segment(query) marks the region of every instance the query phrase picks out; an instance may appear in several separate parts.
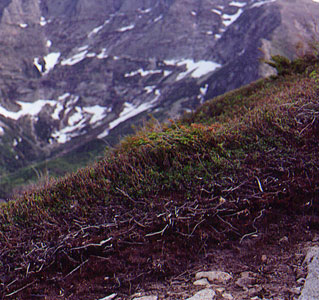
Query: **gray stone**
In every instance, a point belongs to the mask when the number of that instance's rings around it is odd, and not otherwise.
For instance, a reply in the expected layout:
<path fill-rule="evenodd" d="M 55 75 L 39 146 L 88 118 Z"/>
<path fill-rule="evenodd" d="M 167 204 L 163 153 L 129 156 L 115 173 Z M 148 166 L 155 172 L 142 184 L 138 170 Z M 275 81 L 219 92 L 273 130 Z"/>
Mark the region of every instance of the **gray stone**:
<path fill-rule="evenodd" d="M 313 247 L 309 249 L 304 262 L 308 265 L 308 273 L 304 287 L 299 298 L 299 300 L 318 300 L 319 298 L 319 247 Z"/>
<path fill-rule="evenodd" d="M 114 293 L 110 295 L 100 299 L 98 300 L 112 300 L 113 299 L 118 295 Z"/>
<path fill-rule="evenodd" d="M 212 300 L 214 299 L 216 294 L 215 293 L 212 289 L 207 288 L 207 289 L 202 290 L 198 292 L 193 296 L 189 298 L 185 299 L 188 300 Z"/>
<path fill-rule="evenodd" d="M 223 293 L 222 296 L 224 300 L 232 300 L 235 298 L 229 293 Z"/>
<path fill-rule="evenodd" d="M 232 276 L 228 273 L 221 271 L 208 271 L 204 272 L 200 272 L 195 275 L 195 278 L 198 279 L 207 278 L 209 281 L 214 282 L 221 283 L 225 283 L 232 279 Z"/>
<path fill-rule="evenodd" d="M 151 295 L 149 296 L 145 296 L 132 299 L 134 300 L 156 300 L 159 298 L 157 296 Z"/>
<path fill-rule="evenodd" d="M 203 279 L 196 280 L 193 284 L 197 286 L 209 286 L 210 284 L 206 278 L 201 278 Z"/>
<path fill-rule="evenodd" d="M 256 278 L 255 278 L 253 273 L 249 272 L 242 272 L 240 278 L 236 280 L 235 284 L 240 287 L 244 289 L 245 289 L 250 286 L 254 285 L 256 282 Z"/>

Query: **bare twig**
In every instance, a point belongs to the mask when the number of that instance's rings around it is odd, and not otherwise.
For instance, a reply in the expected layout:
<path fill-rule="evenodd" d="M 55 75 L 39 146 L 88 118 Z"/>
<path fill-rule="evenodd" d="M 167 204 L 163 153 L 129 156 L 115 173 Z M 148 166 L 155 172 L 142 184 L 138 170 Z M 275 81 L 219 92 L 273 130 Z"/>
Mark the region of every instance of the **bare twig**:
<path fill-rule="evenodd" d="M 17 290 L 9 294 L 5 295 L 5 297 L 9 297 L 14 295 L 18 293 L 32 285 L 37 281 L 35 279 L 34 281 Z"/>
<path fill-rule="evenodd" d="M 255 225 L 256 220 L 262 217 L 262 215 L 265 209 L 263 209 L 260 213 L 253 221 L 252 226 L 254 227 L 255 231 L 250 233 L 246 234 L 241 238 L 239 243 L 243 243 L 242 242 L 246 237 L 251 236 L 258 233 L 258 230 Z"/>
<path fill-rule="evenodd" d="M 264 192 L 260 181 L 258 177 L 256 175 L 255 177 L 256 179 L 258 184 L 259 190 L 263 193 Z"/>
<path fill-rule="evenodd" d="M 87 248 L 92 246 L 93 247 L 100 247 L 102 246 L 111 240 L 112 240 L 112 237 L 111 237 L 106 240 L 101 241 L 99 244 L 93 243 L 87 244 L 82 246 L 71 248 L 71 250 L 77 250 Z"/>
<path fill-rule="evenodd" d="M 164 229 L 158 232 L 151 233 L 144 235 L 147 237 L 148 237 L 160 234 L 163 235 L 165 231 L 169 225 L 167 224 L 164 228 Z"/>
<path fill-rule="evenodd" d="M 88 258 L 87 260 L 83 262 L 69 273 L 62 279 L 65 279 L 66 278 L 75 272 L 79 269 L 90 260 Z"/>
<path fill-rule="evenodd" d="M 238 233 L 238 229 L 236 228 L 230 223 L 221 218 L 217 213 L 216 215 L 218 218 L 219 219 L 223 222 L 228 225 L 233 229 L 235 230 L 233 231 L 237 233 L 235 234 L 240 234 Z"/>
<path fill-rule="evenodd" d="M 136 202 L 129 194 L 124 191 L 117 187 L 116 186 L 116 190 L 120 192 L 121 193 L 131 201 L 134 203 L 136 203 Z"/>

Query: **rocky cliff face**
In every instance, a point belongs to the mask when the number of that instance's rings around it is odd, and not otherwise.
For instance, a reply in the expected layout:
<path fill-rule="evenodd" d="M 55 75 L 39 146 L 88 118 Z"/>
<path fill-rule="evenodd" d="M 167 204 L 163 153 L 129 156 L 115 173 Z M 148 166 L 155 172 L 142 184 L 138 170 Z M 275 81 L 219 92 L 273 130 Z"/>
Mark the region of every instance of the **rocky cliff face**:
<path fill-rule="evenodd" d="M 150 112 L 161 120 L 177 116 L 194 108 L 207 99 L 250 82 L 267 73 L 260 63 L 259 58 L 266 55 L 281 53 L 290 56 L 295 55 L 293 46 L 298 40 L 298 35 L 305 40 L 316 32 L 316 23 L 311 20 L 319 19 L 319 4 L 311 0 L 294 1 L 274 0 L 63 0 L 0 0 L 0 177 L 32 162 L 69 152 L 82 145 L 100 139 L 112 143 L 115 136 L 125 134 L 129 122 L 137 121 Z"/>

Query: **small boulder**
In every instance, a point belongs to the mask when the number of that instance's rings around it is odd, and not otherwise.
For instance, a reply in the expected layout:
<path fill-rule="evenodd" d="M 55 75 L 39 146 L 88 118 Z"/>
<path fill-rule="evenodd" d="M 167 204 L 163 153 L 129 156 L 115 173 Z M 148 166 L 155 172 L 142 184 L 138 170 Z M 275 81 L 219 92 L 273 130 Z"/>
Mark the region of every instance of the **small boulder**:
<path fill-rule="evenodd" d="M 210 282 L 221 283 L 227 283 L 231 278 L 232 280 L 232 276 L 228 273 L 220 271 L 209 271 L 205 272 L 200 272 L 195 275 L 195 278 L 198 279 L 207 278 Z"/>
<path fill-rule="evenodd" d="M 193 296 L 189 298 L 185 299 L 188 300 L 212 300 L 214 299 L 216 294 L 215 293 L 212 289 L 207 288 L 207 289 L 202 290 L 198 292 Z"/>

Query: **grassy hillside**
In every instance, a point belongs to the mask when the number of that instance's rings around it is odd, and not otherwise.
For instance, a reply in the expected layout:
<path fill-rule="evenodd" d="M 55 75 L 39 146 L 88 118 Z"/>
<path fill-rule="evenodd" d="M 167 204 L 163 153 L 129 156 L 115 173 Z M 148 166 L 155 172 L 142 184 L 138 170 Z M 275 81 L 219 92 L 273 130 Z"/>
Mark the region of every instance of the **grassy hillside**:
<path fill-rule="evenodd" d="M 169 125 L 160 124 L 154 120 L 134 135 L 126 138 L 121 144 L 108 152 L 102 161 L 58 180 L 53 180 L 37 190 L 27 193 L 0 207 L 0 262 L 1 297 L 7 299 L 31 299 L 33 295 L 49 295 L 46 299 L 57 299 L 63 290 L 63 299 L 87 299 L 88 293 L 98 296 L 116 291 L 132 290 L 145 279 L 159 279 L 182 272 L 188 264 L 213 246 L 224 247 L 228 242 L 240 243 L 254 235 L 260 238 L 260 243 L 270 242 L 274 233 L 282 229 L 292 235 L 291 229 L 298 221 L 298 230 L 302 231 L 307 227 L 318 231 L 319 165 L 319 62 L 316 56 L 293 62 L 274 61 L 277 68 L 285 67 L 280 77 L 261 80 L 207 102 L 195 112 Z"/>

